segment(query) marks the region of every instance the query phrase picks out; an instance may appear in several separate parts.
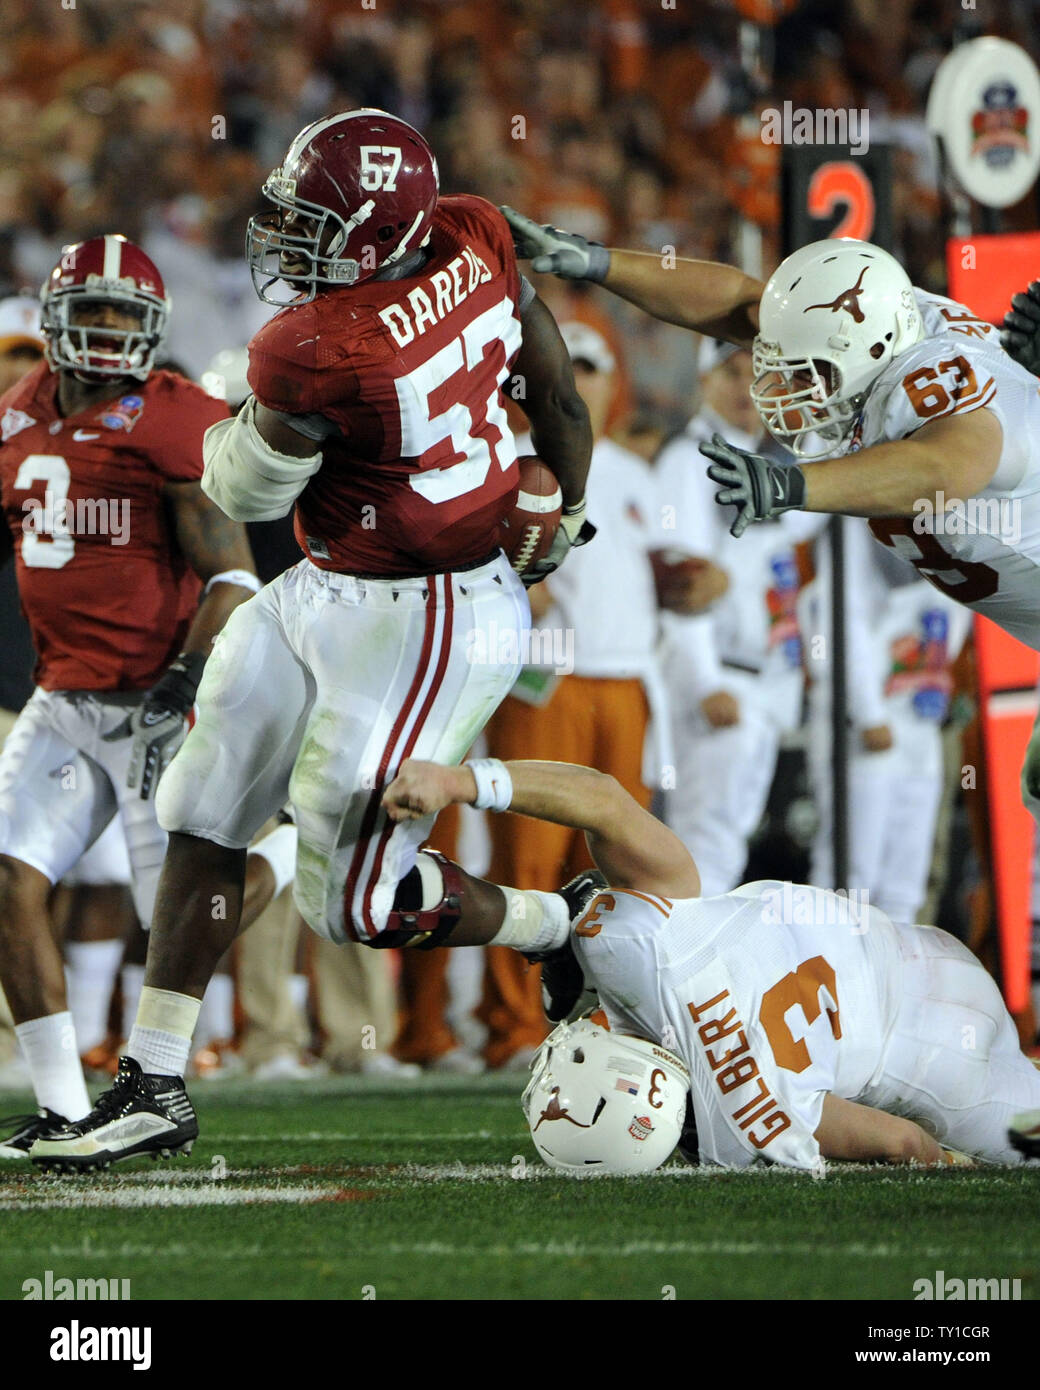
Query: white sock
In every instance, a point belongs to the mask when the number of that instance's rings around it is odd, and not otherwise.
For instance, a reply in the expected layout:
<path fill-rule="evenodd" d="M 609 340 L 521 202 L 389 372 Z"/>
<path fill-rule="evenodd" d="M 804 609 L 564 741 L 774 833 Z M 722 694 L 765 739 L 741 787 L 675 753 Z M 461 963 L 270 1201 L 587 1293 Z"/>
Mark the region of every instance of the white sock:
<path fill-rule="evenodd" d="M 233 1010 L 234 990 L 232 977 L 227 974 L 216 974 L 211 979 L 204 994 L 192 1042 L 195 1049 L 205 1047 L 214 1041 L 229 1039 L 233 1032 Z"/>
<path fill-rule="evenodd" d="M 511 946 L 522 951 L 544 951 L 558 948 L 566 942 L 570 929 L 570 914 L 566 902 L 559 894 L 502 887 L 506 900 L 506 910 L 502 926 L 489 944 Z"/>
<path fill-rule="evenodd" d="M 82 1071 L 71 1013 L 67 1010 L 16 1025 L 15 1030 L 27 1064 L 38 1104 L 71 1121 L 83 1118 L 91 1109 Z"/>
<path fill-rule="evenodd" d="M 295 1009 L 305 1018 L 307 1017 L 310 985 L 309 978 L 303 974 L 293 973 L 288 976 L 288 987 L 290 999 Z"/>
<path fill-rule="evenodd" d="M 131 1031 L 126 1053 L 139 1063 L 145 1073 L 165 1075 L 183 1076 L 189 1058 L 192 1037 L 201 1007 L 201 1000 L 171 991 L 143 986 L 136 1020 Z"/>
<path fill-rule="evenodd" d="M 87 942 L 77 941 L 67 943 L 65 949 L 68 1005 L 74 1024 L 78 1045 L 84 1053 L 103 1041 L 108 1031 L 108 1017 L 112 991 L 123 953 L 123 943 L 120 939 Z"/>
<path fill-rule="evenodd" d="M 294 879 L 298 834 L 296 826 L 288 823 L 279 826 L 249 849 L 247 857 L 258 856 L 266 860 L 275 876 L 276 886 L 274 897 L 279 895 Z"/>
<path fill-rule="evenodd" d="M 120 979 L 123 1000 L 122 1021 L 120 1040 L 124 1041 L 129 1038 L 136 1018 L 145 976 L 145 966 L 141 964 L 125 964 L 122 969 Z"/>

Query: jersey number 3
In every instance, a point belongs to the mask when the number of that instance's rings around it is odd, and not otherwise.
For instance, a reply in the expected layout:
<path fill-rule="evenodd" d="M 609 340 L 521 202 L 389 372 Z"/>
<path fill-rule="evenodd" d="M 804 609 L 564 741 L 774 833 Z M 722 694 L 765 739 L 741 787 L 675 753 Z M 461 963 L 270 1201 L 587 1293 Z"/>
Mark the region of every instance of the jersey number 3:
<path fill-rule="evenodd" d="M 71 473 L 64 457 L 55 455 L 31 454 L 24 459 L 19 468 L 14 483 L 14 491 L 29 490 L 35 484 L 44 483 L 44 497 L 42 502 L 34 498 L 25 499 L 21 553 L 22 563 L 29 567 L 57 569 L 64 567 L 73 557 L 76 542 L 68 530 L 66 508 Z"/>
<path fill-rule="evenodd" d="M 825 1008 L 834 1039 L 842 1037 L 835 973 L 831 965 L 821 956 L 816 956 L 801 963 L 796 971 L 789 973 L 764 993 L 759 1012 L 759 1020 L 767 1036 L 776 1064 L 781 1068 L 796 1073 L 804 1072 L 812 1063 L 805 1039 L 795 1038 L 787 1021 L 787 1012 L 797 1005 L 810 1026 L 820 1017 L 821 1007 Z"/>

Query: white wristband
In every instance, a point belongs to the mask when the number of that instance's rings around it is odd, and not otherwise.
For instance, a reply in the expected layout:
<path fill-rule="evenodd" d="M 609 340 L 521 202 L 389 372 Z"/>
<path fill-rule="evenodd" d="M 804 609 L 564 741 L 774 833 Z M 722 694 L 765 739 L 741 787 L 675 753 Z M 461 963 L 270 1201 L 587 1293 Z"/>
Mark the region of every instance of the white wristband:
<path fill-rule="evenodd" d="M 500 812 L 508 810 L 512 800 L 513 790 L 511 777 L 503 762 L 494 758 L 469 760 L 465 765 L 473 772 L 477 787 L 477 795 L 472 804 L 478 810 L 489 809 Z"/>
<path fill-rule="evenodd" d="M 259 592 L 262 586 L 258 577 L 253 573 L 241 569 L 237 569 L 219 573 L 210 579 L 205 586 L 203 593 L 204 598 L 214 586 L 221 583 L 227 583 L 250 589 L 254 593 Z"/>

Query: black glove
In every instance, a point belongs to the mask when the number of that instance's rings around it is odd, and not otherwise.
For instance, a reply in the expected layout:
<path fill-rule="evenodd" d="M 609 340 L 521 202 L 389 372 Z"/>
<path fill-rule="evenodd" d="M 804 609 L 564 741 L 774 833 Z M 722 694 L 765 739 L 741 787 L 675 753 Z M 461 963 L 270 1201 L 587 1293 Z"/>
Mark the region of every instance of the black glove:
<path fill-rule="evenodd" d="M 513 232 L 516 255 L 522 259 L 531 259 L 533 271 L 554 274 L 562 278 L 602 283 L 609 267 L 610 251 L 601 244 L 548 225 L 542 225 L 504 205 L 501 210 Z"/>
<path fill-rule="evenodd" d="M 126 784 L 131 790 L 140 783 L 140 798 L 146 800 L 151 798 L 161 776 L 177 751 L 187 732 L 185 718 L 192 708 L 206 659 L 202 653 L 182 653 L 147 693 L 139 706 L 114 730 L 103 738 L 106 742 L 130 736 L 134 739 Z"/>
<path fill-rule="evenodd" d="M 525 588 L 530 588 L 542 581 L 559 568 L 571 549 L 588 544 L 598 532 L 596 526 L 582 516 L 580 527 L 576 530 L 567 527 L 563 518 L 558 528 L 549 552 L 549 554 L 521 576 Z M 584 502 L 580 510 L 584 513 Z"/>
<path fill-rule="evenodd" d="M 738 514 L 730 529 L 732 535 L 738 539 L 753 521 L 763 521 L 804 505 L 806 487 L 804 475 L 797 465 L 785 466 L 774 463 L 764 457 L 730 445 L 716 432 L 710 442 L 699 445 L 700 452 L 714 462 L 707 470 L 709 478 L 723 486 L 715 495 L 715 502 L 721 506 L 734 505 Z"/>
<path fill-rule="evenodd" d="M 1002 347 L 1020 364 L 1033 374 L 1040 377 L 1040 279 L 1030 284 L 1027 290 L 1013 296 L 1011 302 L 1012 307 L 1004 317 L 1000 339 Z"/>

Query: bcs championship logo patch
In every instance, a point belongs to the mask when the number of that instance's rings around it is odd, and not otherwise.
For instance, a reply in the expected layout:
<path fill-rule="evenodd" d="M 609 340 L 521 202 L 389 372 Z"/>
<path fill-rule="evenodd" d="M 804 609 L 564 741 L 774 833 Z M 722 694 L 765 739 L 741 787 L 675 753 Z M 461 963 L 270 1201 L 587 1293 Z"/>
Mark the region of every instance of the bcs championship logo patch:
<path fill-rule="evenodd" d="M 628 1132 L 634 1139 L 642 1141 L 646 1139 L 653 1131 L 652 1123 L 648 1117 L 636 1117 L 631 1123 L 628 1128 Z"/>
<path fill-rule="evenodd" d="M 97 417 L 102 424 L 110 429 L 123 429 L 130 432 L 143 412 L 144 406 L 143 398 L 138 395 L 128 395 L 119 399 L 115 404 L 111 404 Z"/>
<path fill-rule="evenodd" d="M 990 84 L 982 94 L 982 106 L 972 115 L 972 156 L 980 156 L 991 168 L 1003 168 L 1011 164 L 1017 152 L 1027 153 L 1029 149 L 1029 111 L 1019 100 L 1015 85 L 1009 80 L 999 80 Z"/>

